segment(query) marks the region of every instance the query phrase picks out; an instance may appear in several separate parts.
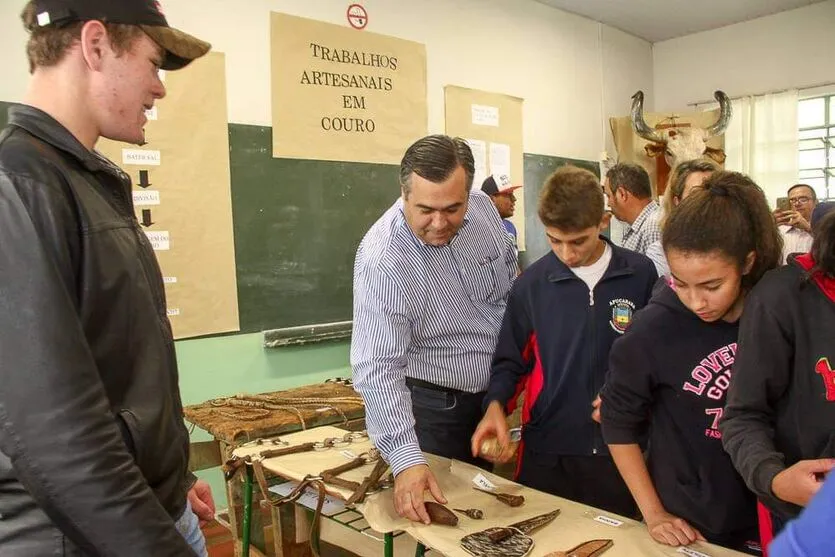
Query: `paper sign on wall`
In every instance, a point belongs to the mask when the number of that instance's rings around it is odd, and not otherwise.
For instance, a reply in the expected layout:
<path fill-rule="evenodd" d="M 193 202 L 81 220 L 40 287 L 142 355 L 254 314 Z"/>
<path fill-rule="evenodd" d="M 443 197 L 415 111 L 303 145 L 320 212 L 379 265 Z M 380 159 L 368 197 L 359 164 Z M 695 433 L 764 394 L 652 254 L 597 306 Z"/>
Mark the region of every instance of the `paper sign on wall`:
<path fill-rule="evenodd" d="M 140 148 L 104 139 L 98 142 L 97 151 L 122 167 L 133 183 L 132 193 L 136 217 L 153 249 L 164 277 L 168 315 L 175 339 L 239 330 L 230 186 L 229 129 L 226 107 L 225 56 L 218 52 L 212 52 L 166 77 L 167 94 L 146 114 L 145 133 L 146 144 Z"/>
<path fill-rule="evenodd" d="M 475 168 L 473 182 L 473 187 L 480 188 L 487 175 L 487 145 L 485 141 L 467 138 L 466 140 L 472 151 L 474 159 L 474 164 Z"/>
<path fill-rule="evenodd" d="M 471 104 L 472 123 L 476 125 L 499 127 L 499 111 L 497 107 L 475 104 Z"/>
<path fill-rule="evenodd" d="M 427 133 L 426 74 L 426 52 L 423 44 L 365 31 L 359 33 L 346 27 L 280 13 L 271 13 L 273 152 L 274 157 L 397 164 L 408 146 Z"/>
<path fill-rule="evenodd" d="M 522 112 L 522 99 L 501 94 L 448 85 L 445 89 L 445 130 L 448 135 L 466 138 L 474 156 L 475 168 L 474 188 L 480 188 L 485 177 L 491 174 L 506 174 L 514 185 L 523 185 Z M 525 200 L 524 189 L 515 193 L 516 201 L 515 214 L 508 219 L 515 225 L 517 232 L 517 244 L 520 250 L 525 250 Z"/>
<path fill-rule="evenodd" d="M 490 142 L 490 174 L 503 174 L 511 177 L 511 151 L 509 145 L 501 143 L 494 143 Z"/>

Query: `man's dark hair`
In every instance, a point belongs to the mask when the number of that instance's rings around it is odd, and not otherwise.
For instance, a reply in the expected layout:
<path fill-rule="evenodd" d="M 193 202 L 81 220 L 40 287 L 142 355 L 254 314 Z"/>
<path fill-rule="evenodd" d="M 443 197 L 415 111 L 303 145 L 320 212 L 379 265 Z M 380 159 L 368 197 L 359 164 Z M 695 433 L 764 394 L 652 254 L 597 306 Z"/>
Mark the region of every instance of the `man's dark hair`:
<path fill-rule="evenodd" d="M 673 210 L 666 223 L 662 236 L 664 252 L 674 249 L 686 253 L 705 254 L 718 251 L 734 261 L 739 269 L 743 269 L 749 253 L 754 251 L 756 258 L 750 272 L 742 278 L 742 285 L 747 288 L 753 287 L 765 272 L 778 266 L 781 258 L 783 243 L 763 192 L 748 176 L 737 172 L 717 171 L 692 192 Z"/>
<path fill-rule="evenodd" d="M 567 232 L 578 232 L 600 224 L 604 210 L 604 199 L 598 178 L 590 171 L 569 165 L 555 171 L 545 182 L 539 196 L 538 213 L 540 219 L 546 227 L 552 227 Z"/>
<path fill-rule="evenodd" d="M 808 184 L 799 183 L 790 187 L 787 191 L 787 195 L 790 195 L 793 190 L 799 188 L 803 187 L 809 189 L 811 193 L 811 198 L 813 201 L 817 201 L 816 191 Z"/>
<path fill-rule="evenodd" d="M 634 196 L 639 199 L 647 199 L 652 197 L 652 191 L 650 178 L 646 170 L 640 165 L 629 163 L 618 163 L 608 170 L 606 174 L 612 194 L 616 192 L 618 188 L 623 188 Z"/>
<path fill-rule="evenodd" d="M 437 134 L 427 136 L 413 143 L 407 150 L 402 159 L 400 169 L 400 184 L 404 194 L 407 198 L 411 189 L 411 177 L 413 173 L 433 183 L 440 183 L 449 177 L 460 165 L 465 171 L 468 192 L 472 186 L 474 171 L 474 160 L 471 149 L 464 139 L 457 137 L 453 138 L 446 135 Z"/>

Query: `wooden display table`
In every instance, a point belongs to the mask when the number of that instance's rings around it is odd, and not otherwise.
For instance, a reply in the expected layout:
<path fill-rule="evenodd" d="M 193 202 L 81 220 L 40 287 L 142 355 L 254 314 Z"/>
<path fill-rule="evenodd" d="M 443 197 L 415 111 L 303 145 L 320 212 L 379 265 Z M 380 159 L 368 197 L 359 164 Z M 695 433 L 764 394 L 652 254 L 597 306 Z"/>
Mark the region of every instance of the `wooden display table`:
<path fill-rule="evenodd" d="M 183 408 L 186 421 L 214 436 L 214 441 L 193 444 L 190 466 L 193 471 L 216 466 L 232 457 L 235 448 L 256 439 L 275 436 L 331 424 L 353 431 L 364 429 L 364 408 L 358 395 L 350 386 L 336 380 L 286 390 L 252 395 L 236 395 L 210 400 Z M 253 513 L 251 526 L 253 546 L 265 555 L 283 555 L 289 557 L 307 555 L 309 551 L 302 532 L 296 533 L 296 516 L 292 508 L 271 510 L 272 531 L 266 528 L 260 512 Z M 236 553 L 240 555 L 243 511 L 242 479 L 238 477 L 226 484 L 226 493 L 229 506 L 229 520 L 236 547 Z M 256 494 L 253 504 L 255 509 L 260 509 L 260 494 Z M 269 542 L 270 533 L 274 541 Z"/>
<path fill-rule="evenodd" d="M 460 546 L 461 537 L 496 526 L 505 526 L 559 509 L 559 517 L 530 535 L 536 541 L 529 557 L 542 557 L 557 551 L 564 551 L 584 542 L 596 539 L 611 539 L 614 545 L 603 553 L 603 557 L 631 557 L 639 555 L 653 557 L 736 557 L 742 553 L 706 543 L 696 543 L 682 549 L 659 544 L 652 539 L 644 524 L 636 521 L 522 486 L 468 464 L 427 454 L 429 464 L 452 508 L 477 508 L 484 512 L 482 521 L 460 516 L 456 527 L 410 523 L 395 514 L 391 488 L 376 492 L 354 507 L 364 518 L 373 530 L 386 534 L 385 552 L 388 557 L 392 554 L 391 532 L 404 531 L 424 546 L 448 556 L 471 557 Z M 344 464 L 369 450 L 372 446 L 370 441 L 355 443 L 346 448 L 334 448 L 260 459 L 261 467 L 276 475 L 297 482 Z M 282 436 L 281 441 L 291 447 L 343 436 L 344 430 L 328 426 Z M 472 489 L 477 478 L 483 487 L 485 481 L 506 493 L 522 495 L 525 499 L 523 506 L 511 508 L 492 497 Z M 265 445 L 241 447 L 233 452 L 240 459 L 252 458 L 272 446 Z M 347 480 L 360 482 L 374 466 L 369 463 L 339 476 Z M 351 491 L 335 486 L 326 486 L 328 495 L 345 501 L 351 496 Z M 248 464 L 246 490 L 253 490 L 252 466 Z"/>

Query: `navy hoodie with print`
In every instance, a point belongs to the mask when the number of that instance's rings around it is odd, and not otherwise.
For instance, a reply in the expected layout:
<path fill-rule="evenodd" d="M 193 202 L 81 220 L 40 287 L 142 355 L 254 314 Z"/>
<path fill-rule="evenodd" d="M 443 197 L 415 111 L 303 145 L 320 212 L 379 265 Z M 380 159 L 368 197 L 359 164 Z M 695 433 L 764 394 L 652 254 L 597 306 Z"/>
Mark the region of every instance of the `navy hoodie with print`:
<path fill-rule="evenodd" d="M 737 345 L 738 324 L 721 321 L 706 323 L 684 306 L 671 288 L 666 285 L 659 290 L 645 309 L 637 313 L 627 333 L 613 345 L 610 355 L 608 377 L 601 394 L 602 432 L 607 444 L 633 444 L 643 440 L 642 434 L 649 425 L 648 469 L 665 510 L 686 520 L 712 542 L 722 544 L 750 532 L 756 534 L 756 501 L 723 449 L 718 424 L 723 412 Z"/>

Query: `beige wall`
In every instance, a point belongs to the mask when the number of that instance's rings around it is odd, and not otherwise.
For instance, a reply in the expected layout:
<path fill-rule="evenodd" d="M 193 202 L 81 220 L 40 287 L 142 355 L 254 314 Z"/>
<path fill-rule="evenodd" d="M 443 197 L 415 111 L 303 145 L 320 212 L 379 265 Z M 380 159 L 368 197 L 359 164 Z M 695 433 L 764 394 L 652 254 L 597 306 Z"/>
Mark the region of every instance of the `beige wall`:
<path fill-rule="evenodd" d="M 712 98 L 714 89 L 722 89 L 731 96 L 763 93 L 767 91 L 802 87 L 824 82 L 835 81 L 835 66 L 832 62 L 832 54 L 835 49 L 835 0 L 829 1 L 718 29 L 657 43 L 653 47 L 653 72 L 656 111 L 682 110 L 688 103 Z"/>
<path fill-rule="evenodd" d="M 450 84 L 524 97 L 524 151 L 596 160 L 605 145 L 608 135 L 605 123 L 608 116 L 625 114 L 629 106 L 629 97 L 636 88 L 652 89 L 652 54 L 650 44 L 600 24 L 527 0 L 368 0 L 363 3 L 369 13 L 368 30 L 425 43 L 427 50 L 429 132 L 444 131 L 443 86 Z M 269 11 L 279 11 L 344 25 L 348 2 L 330 0 L 162 0 L 169 22 L 212 42 L 216 49 L 226 52 L 229 120 L 236 123 L 271 125 L 269 78 Z M 24 94 L 27 74 L 23 51 L 25 36 L 17 19 L 23 0 L 0 1 L 0 62 L 4 70 L 0 88 L 0 100 L 16 101 Z"/>

